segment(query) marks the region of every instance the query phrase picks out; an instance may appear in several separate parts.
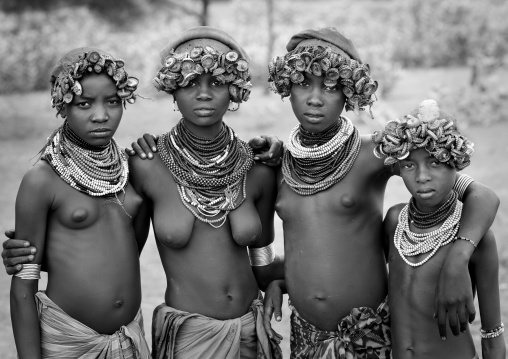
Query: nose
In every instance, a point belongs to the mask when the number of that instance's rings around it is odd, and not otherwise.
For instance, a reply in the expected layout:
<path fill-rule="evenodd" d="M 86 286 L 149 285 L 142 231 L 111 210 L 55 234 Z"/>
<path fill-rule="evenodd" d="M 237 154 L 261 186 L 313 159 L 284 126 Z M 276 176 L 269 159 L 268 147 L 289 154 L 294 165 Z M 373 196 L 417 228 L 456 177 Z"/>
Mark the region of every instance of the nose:
<path fill-rule="evenodd" d="M 321 107 L 323 106 L 322 95 L 322 91 L 320 87 L 316 86 L 311 86 L 310 89 L 309 95 L 307 99 L 307 105 L 317 107 Z"/>
<path fill-rule="evenodd" d="M 94 111 L 92 117 L 92 121 L 94 122 L 98 122 L 100 123 L 105 122 L 109 120 L 109 116 L 107 108 L 104 106 L 97 106 Z"/>
<path fill-rule="evenodd" d="M 207 101 L 212 99 L 211 89 L 208 83 L 200 83 L 199 88 L 197 99 L 203 101 Z"/>
<path fill-rule="evenodd" d="M 427 167 L 425 166 L 420 166 L 417 168 L 416 181 L 420 183 L 424 183 L 430 181 L 431 179 L 430 173 Z"/>

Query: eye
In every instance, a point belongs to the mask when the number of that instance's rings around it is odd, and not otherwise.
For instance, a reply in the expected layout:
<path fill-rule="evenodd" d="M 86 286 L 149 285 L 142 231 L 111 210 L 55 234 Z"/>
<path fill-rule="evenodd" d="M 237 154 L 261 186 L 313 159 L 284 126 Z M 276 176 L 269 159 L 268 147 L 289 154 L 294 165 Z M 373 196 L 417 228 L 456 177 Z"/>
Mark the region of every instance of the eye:
<path fill-rule="evenodd" d="M 76 105 L 77 107 L 85 109 L 90 107 L 91 105 L 92 104 L 88 101 L 84 101 L 76 103 Z"/>
<path fill-rule="evenodd" d="M 303 81 L 299 83 L 296 83 L 297 86 L 306 87 L 310 86 L 309 85 L 306 81 Z"/>
<path fill-rule="evenodd" d="M 212 86 L 221 86 L 224 84 L 218 80 L 214 80 L 213 82 L 212 80 Z"/>
<path fill-rule="evenodd" d="M 107 104 L 112 106 L 116 106 L 121 104 L 121 100 L 118 98 L 115 98 L 108 100 Z"/>
<path fill-rule="evenodd" d="M 324 89 L 326 91 L 336 91 L 338 90 L 337 86 L 329 87 L 330 86 L 325 86 Z"/>
<path fill-rule="evenodd" d="M 442 164 L 442 162 L 441 162 L 436 159 L 437 160 L 432 160 L 431 162 L 431 166 L 436 167 L 441 166 Z"/>
<path fill-rule="evenodd" d="M 409 170 L 415 167 L 414 166 L 412 163 L 407 163 L 407 162 L 405 163 L 400 163 L 400 168 L 404 170 Z"/>

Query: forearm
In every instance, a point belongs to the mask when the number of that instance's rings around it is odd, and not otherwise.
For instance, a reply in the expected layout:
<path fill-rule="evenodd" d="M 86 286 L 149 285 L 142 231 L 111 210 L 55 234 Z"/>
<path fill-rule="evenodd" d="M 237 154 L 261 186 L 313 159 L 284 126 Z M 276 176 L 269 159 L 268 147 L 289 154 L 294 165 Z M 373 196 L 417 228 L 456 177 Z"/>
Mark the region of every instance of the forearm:
<path fill-rule="evenodd" d="M 488 339 L 481 339 L 482 355 L 483 359 L 506 359 L 506 348 L 503 335 L 497 336 L 499 337 Z"/>
<path fill-rule="evenodd" d="M 24 280 L 16 277 L 12 277 L 10 303 L 11 311 L 11 319 L 14 337 L 19 359 L 30 358 L 41 358 L 40 339 L 40 327 L 34 294 L 37 290 L 37 280 Z"/>
<path fill-rule="evenodd" d="M 473 182 L 467 188 L 462 199 L 463 203 L 463 207 L 458 235 L 461 238 L 466 238 L 470 240 L 457 240 L 452 246 L 446 257 L 445 264 L 451 261 L 457 264 L 462 264 L 467 265 L 468 262 L 475 249 L 471 241 L 477 246 L 492 225 L 496 215 L 500 202 L 498 196 L 489 188 L 477 182 Z"/>

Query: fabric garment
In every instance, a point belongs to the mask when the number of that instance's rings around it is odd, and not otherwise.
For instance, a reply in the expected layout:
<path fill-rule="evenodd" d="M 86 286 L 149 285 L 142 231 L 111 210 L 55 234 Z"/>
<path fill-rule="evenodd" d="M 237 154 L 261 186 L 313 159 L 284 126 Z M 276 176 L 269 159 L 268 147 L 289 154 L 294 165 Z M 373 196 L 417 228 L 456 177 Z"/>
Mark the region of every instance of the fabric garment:
<path fill-rule="evenodd" d="M 291 358 L 298 359 L 304 358 L 309 359 L 327 358 L 332 359 L 387 359 L 391 357 L 391 341 L 390 318 L 387 297 L 376 310 L 366 307 L 361 307 L 353 309 L 350 314 L 339 322 L 337 331 L 327 331 L 321 330 L 304 320 L 289 302 L 289 306 L 292 311 L 291 318 L 291 334 L 290 338 Z"/>
<path fill-rule="evenodd" d="M 214 359 L 256 359 L 278 359 L 283 357 L 279 346 L 268 338 L 262 323 L 263 317 L 263 302 L 257 298 L 252 304 L 248 313 L 239 318 L 227 320 L 218 320 L 198 314 L 181 311 L 170 307 L 163 303 L 154 310 L 152 326 L 152 358 L 157 359 L 203 359 L 207 358 Z"/>
<path fill-rule="evenodd" d="M 94 358 L 103 359 L 150 359 L 150 353 L 149 348 L 144 336 L 142 313 L 140 309 L 133 321 L 127 325 L 122 327 L 112 335 L 102 335 L 68 315 L 43 292 L 38 292 L 35 297 L 40 321 L 41 344 L 42 358 L 73 358 L 90 359 Z"/>

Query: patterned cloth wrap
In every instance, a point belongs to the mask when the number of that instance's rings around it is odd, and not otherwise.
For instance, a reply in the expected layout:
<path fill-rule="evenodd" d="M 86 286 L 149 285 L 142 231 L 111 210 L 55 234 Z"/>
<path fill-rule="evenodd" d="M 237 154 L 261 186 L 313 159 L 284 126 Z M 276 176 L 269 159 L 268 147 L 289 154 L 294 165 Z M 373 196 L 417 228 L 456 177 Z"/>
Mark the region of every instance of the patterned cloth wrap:
<path fill-rule="evenodd" d="M 132 322 L 122 327 L 112 335 L 102 335 L 71 317 L 52 301 L 43 291 L 36 293 L 35 298 L 39 315 L 40 325 L 42 358 L 70 358 L 93 359 L 150 359 L 150 351 L 144 335 L 142 314 L 140 309 Z"/>
<path fill-rule="evenodd" d="M 352 41 L 336 29 L 332 27 L 316 30 L 310 29 L 302 31 L 291 38 L 286 47 L 288 53 L 282 56 L 275 56 L 268 65 L 269 73 L 269 85 L 271 90 L 283 98 L 290 95 L 292 84 L 300 84 L 304 79 L 306 73 L 324 77 L 324 85 L 334 87 L 340 84 L 343 92 L 347 99 L 345 106 L 346 111 L 352 110 L 356 113 L 367 106 L 371 107 L 376 98 L 374 94 L 378 87 L 377 81 L 373 80 L 370 75 L 370 68 L 368 64 L 363 63 Z"/>
<path fill-rule="evenodd" d="M 173 94 L 178 89 L 188 86 L 191 81 L 201 74 L 209 73 L 222 84 L 227 84 L 231 101 L 237 103 L 248 101 L 252 85 L 250 81 L 252 77 L 249 68 L 250 58 L 241 46 L 230 35 L 223 31 L 209 26 L 197 26 L 189 29 L 176 36 L 160 53 L 161 68 L 154 79 L 154 85 L 158 91 L 164 91 L 169 94 Z"/>
<path fill-rule="evenodd" d="M 121 59 L 116 59 L 110 54 L 100 49 L 91 47 L 80 47 L 72 50 L 65 54 L 57 63 L 52 70 L 50 80 L 51 86 L 51 101 L 52 105 L 57 111 L 57 116 L 60 115 L 65 119 L 64 104 L 72 102 L 74 95 L 81 96 L 83 89 L 80 80 L 85 75 L 89 73 L 105 73 L 114 81 L 118 90 L 117 94 L 120 98 L 125 108 L 126 103 L 134 104 L 136 100 L 136 96 L 135 92 L 138 86 L 139 82 L 137 78 L 129 76 L 124 67 L 125 62 Z"/>
<path fill-rule="evenodd" d="M 372 136 L 372 141 L 377 145 L 374 149 L 374 156 L 384 160 L 384 165 L 391 165 L 408 157 L 410 152 L 419 148 L 423 148 L 432 156 L 441 162 L 445 163 L 459 171 L 470 165 L 471 158 L 474 152 L 474 144 L 457 131 L 455 118 L 441 109 L 435 100 L 429 99 L 421 102 L 419 106 L 401 120 L 392 120 L 387 122 L 383 131 L 376 131 Z"/>
<path fill-rule="evenodd" d="M 305 321 L 289 302 L 289 306 L 292 311 L 291 318 L 291 335 L 290 342 L 292 359 L 319 359 L 323 358 L 330 359 L 388 359 L 391 355 L 391 340 L 390 319 L 388 303 L 388 297 L 374 310 L 367 307 L 361 307 L 353 309 L 350 314 L 339 322 L 337 331 L 324 331 Z"/>
<path fill-rule="evenodd" d="M 269 339 L 263 325 L 263 302 L 259 299 L 255 299 L 251 305 L 249 312 L 240 318 L 228 320 L 218 320 L 194 313 L 189 313 L 172 308 L 163 303 L 154 310 L 152 326 L 152 359 L 172 359 L 176 358 L 211 359 L 219 358 L 224 359 L 282 359 L 282 353 L 278 344 Z"/>

